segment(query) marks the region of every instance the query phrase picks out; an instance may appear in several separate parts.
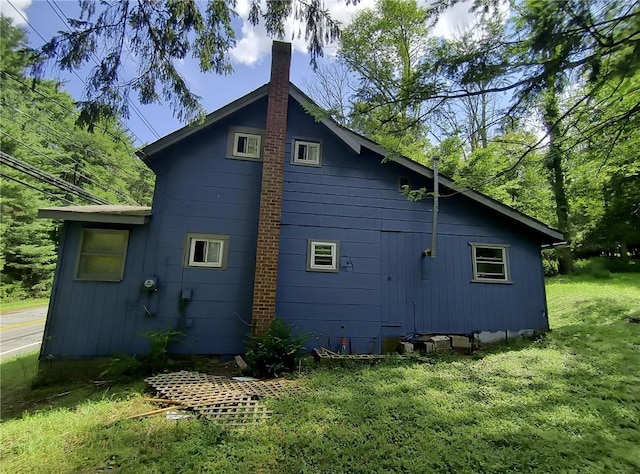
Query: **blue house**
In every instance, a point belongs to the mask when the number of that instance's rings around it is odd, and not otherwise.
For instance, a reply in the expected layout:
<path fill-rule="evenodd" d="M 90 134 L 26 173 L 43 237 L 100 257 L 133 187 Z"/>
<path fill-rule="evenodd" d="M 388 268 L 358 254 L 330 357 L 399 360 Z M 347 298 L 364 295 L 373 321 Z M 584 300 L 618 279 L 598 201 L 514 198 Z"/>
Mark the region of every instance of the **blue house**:
<path fill-rule="evenodd" d="M 293 324 L 296 332 L 309 334 L 308 348 L 324 345 L 336 350 L 342 337 L 348 337 L 353 352 L 380 352 L 385 339 L 414 333 L 473 334 L 485 340 L 549 329 L 540 248 L 564 240 L 560 232 L 472 190 L 440 199 L 436 236 L 432 232 L 433 200 L 408 201 L 402 187 L 434 189 L 433 170 L 401 156 L 382 164 L 387 152 L 377 144 L 326 119 L 317 122 L 302 106 L 312 101 L 289 81 L 290 44 L 275 42 L 270 83 L 210 114 L 202 125 L 185 127 L 143 148 L 138 155 L 157 176 L 152 208 L 121 206 L 80 206 L 42 209 L 39 216 L 64 220 L 59 257 L 40 358 L 58 360 L 105 357 L 117 352 L 140 354 L 150 349 L 142 333 L 178 328 L 187 336 L 173 347 L 175 353 L 232 355 L 244 352 L 244 342 L 252 329 L 260 333 L 276 315 Z M 441 194 L 451 194 L 454 188 L 449 178 L 438 176 Z"/>

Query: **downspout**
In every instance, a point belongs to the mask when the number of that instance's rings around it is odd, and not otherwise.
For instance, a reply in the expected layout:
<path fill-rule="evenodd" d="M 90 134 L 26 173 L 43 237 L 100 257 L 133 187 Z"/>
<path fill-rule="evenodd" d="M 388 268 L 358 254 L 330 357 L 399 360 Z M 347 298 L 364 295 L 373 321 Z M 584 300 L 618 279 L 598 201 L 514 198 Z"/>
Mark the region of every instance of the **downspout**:
<path fill-rule="evenodd" d="M 438 164 L 439 156 L 434 154 L 433 159 L 434 187 L 433 206 L 432 229 L 432 238 L 430 256 L 432 257 L 436 257 L 437 239 L 437 224 L 439 208 L 439 193 Z"/>

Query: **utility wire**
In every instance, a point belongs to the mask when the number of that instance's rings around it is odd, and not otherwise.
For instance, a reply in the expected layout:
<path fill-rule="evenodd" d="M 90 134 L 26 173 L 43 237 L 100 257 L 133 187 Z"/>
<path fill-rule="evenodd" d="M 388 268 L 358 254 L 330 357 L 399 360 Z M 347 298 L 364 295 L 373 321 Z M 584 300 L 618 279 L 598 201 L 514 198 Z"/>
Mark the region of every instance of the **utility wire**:
<path fill-rule="evenodd" d="M 74 173 L 81 177 L 85 178 L 87 181 L 108 192 L 113 191 L 119 198 L 131 204 L 138 204 L 131 198 L 122 192 L 114 188 L 110 188 L 110 183 L 106 182 L 94 175 L 93 179 L 88 175 L 89 173 L 87 169 L 83 169 L 84 173 L 76 169 L 70 164 L 64 164 L 52 157 L 32 148 L 18 139 L 0 130 L 0 132 L 17 143 L 19 143 L 29 148 L 34 152 L 49 159 L 62 167 L 66 167 L 69 171 Z M 33 120 L 30 122 L 36 122 L 48 129 L 59 137 L 66 138 L 56 130 L 37 120 Z M 83 166 L 85 163 L 76 159 L 71 156 L 66 157 L 78 166 Z M 25 128 L 27 127 L 27 122 L 21 124 L 16 120 L 10 117 L 9 120 Z M 68 140 L 72 144 L 84 149 L 82 144 Z M 15 110 L 21 113 L 24 113 L 16 108 Z"/>
<path fill-rule="evenodd" d="M 54 194 L 44 190 L 40 188 L 38 188 L 18 179 L 5 174 L 5 173 L 0 172 L 0 177 L 11 180 L 24 186 L 40 192 L 48 196 L 57 200 L 61 200 L 72 205 L 76 205 L 74 202 L 61 196 L 58 196 Z"/>
<path fill-rule="evenodd" d="M 7 0 L 7 2 L 26 23 L 33 31 L 36 34 L 40 37 L 44 43 L 48 43 L 44 36 L 42 36 L 38 30 L 32 25 L 22 13 L 21 11 L 17 9 L 13 3 L 11 3 L 11 0 Z M 87 84 L 74 69 L 73 73 L 84 85 L 86 88 Z M 143 143 L 141 139 L 131 130 L 128 131 L 141 143 Z M 68 23 L 66 28 L 69 29 Z"/>
<path fill-rule="evenodd" d="M 58 136 L 62 136 L 68 143 L 84 148 L 84 150 L 94 156 L 107 161 L 112 161 L 113 157 L 104 154 L 94 149 L 88 147 L 72 138 L 70 134 L 63 133 L 59 130 L 55 130 L 42 121 L 32 117 L 31 118 L 41 124 L 53 132 Z M 40 108 L 38 104 L 34 101 L 32 102 L 37 108 L 41 115 L 47 115 L 53 122 L 57 121 L 57 119 L 44 109 Z M 136 176 L 124 170 L 120 170 L 126 175 L 133 179 L 137 179 Z M 28 114 L 14 106 L 14 110 L 24 115 Z M 138 159 L 134 157 L 134 165 L 138 165 L 137 161 Z M 145 167 L 143 171 L 148 171 Z"/>
<path fill-rule="evenodd" d="M 7 71 L 0 71 L 0 73 L 13 80 L 19 83 L 27 89 L 52 102 L 75 116 L 77 114 L 77 110 L 72 109 L 58 101 L 54 98 L 41 92 L 35 88 L 27 84 L 23 81 L 15 77 L 15 75 Z M 140 164 L 139 159 L 133 150 L 131 150 L 131 145 L 109 130 L 106 126 L 98 124 L 94 124 L 103 130 L 107 134 L 116 140 L 124 144 L 127 149 L 133 156 L 135 165 L 143 172 L 148 172 L 149 170 L 144 165 Z"/>
<path fill-rule="evenodd" d="M 27 163 L 4 152 L 0 151 L 0 163 L 30 176 L 40 181 L 53 186 L 57 188 L 75 195 L 87 201 L 97 204 L 109 204 L 109 201 L 99 197 L 85 190 L 62 179 L 45 172 Z"/>
<path fill-rule="evenodd" d="M 28 144 L 13 136 L 1 130 L 0 131 L 1 134 L 6 136 L 15 142 L 20 144 L 35 153 L 48 159 L 63 168 L 67 168 L 68 169 L 70 165 L 64 164 L 52 157 L 34 148 Z M 87 181 L 108 192 L 112 192 L 110 189 L 96 182 L 84 174 L 79 171 L 72 168 L 71 171 L 80 176 L 86 179 Z M 125 200 L 128 200 L 130 204 L 134 201 L 125 196 Z M 81 165 L 81 163 L 77 161 L 74 161 L 76 164 Z"/>
<path fill-rule="evenodd" d="M 127 96 L 127 101 L 134 112 L 145 126 L 154 134 L 156 138 L 160 139 L 160 136 L 150 122 L 145 118 L 141 112 L 133 102 Z M 74 32 L 71 28 L 65 15 L 60 6 L 54 3 L 49 0 L 46 1 L 50 7 L 58 17 L 65 25 L 68 31 L 72 33 Z M 99 67 L 99 63 L 94 53 L 91 53 L 92 61 Z M 142 140 L 134 134 L 135 137 L 143 144 Z M 86 82 L 80 78 L 80 79 L 86 86 Z"/>

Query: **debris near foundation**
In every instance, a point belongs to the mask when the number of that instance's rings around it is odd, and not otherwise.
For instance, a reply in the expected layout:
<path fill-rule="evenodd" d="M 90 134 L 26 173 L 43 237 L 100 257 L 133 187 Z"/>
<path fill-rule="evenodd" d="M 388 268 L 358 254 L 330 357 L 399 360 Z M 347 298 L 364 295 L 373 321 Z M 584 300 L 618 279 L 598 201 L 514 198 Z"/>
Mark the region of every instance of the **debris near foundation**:
<path fill-rule="evenodd" d="M 478 343 L 476 339 L 473 335 L 429 334 L 410 334 L 402 339 L 401 344 L 405 345 L 404 350 L 408 349 L 422 353 L 443 352 L 453 351 L 471 355 L 478 347 Z M 410 346 L 405 346 L 408 342 Z"/>
<path fill-rule="evenodd" d="M 266 397 L 279 397 L 304 391 L 295 380 L 235 380 L 231 378 L 186 371 L 162 374 L 145 379 L 157 392 L 158 398 L 144 400 L 167 406 L 129 418 L 140 418 L 162 413 L 178 411 L 182 415 L 190 413 L 201 416 L 211 421 L 239 425 L 259 422 L 271 413 L 261 401 Z"/>
<path fill-rule="evenodd" d="M 369 362 L 378 361 L 388 357 L 383 355 L 361 354 L 340 354 L 323 347 L 313 349 L 312 354 L 314 358 L 317 362 L 323 364 L 338 361 L 367 361 Z"/>

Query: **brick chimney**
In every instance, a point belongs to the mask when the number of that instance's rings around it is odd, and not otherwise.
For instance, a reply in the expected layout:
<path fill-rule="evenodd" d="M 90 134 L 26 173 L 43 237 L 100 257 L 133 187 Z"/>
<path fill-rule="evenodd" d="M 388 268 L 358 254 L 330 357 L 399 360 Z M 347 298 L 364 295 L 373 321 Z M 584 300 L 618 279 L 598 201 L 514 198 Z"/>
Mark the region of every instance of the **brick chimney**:
<path fill-rule="evenodd" d="M 275 316 L 277 279 L 282 199 L 288 101 L 289 93 L 289 75 L 291 55 L 291 43 L 274 41 L 272 47 L 272 55 L 271 74 L 268 93 L 268 102 L 265 139 L 263 153 L 263 163 L 255 274 L 252 315 L 253 328 L 254 334 L 262 335 Z"/>

